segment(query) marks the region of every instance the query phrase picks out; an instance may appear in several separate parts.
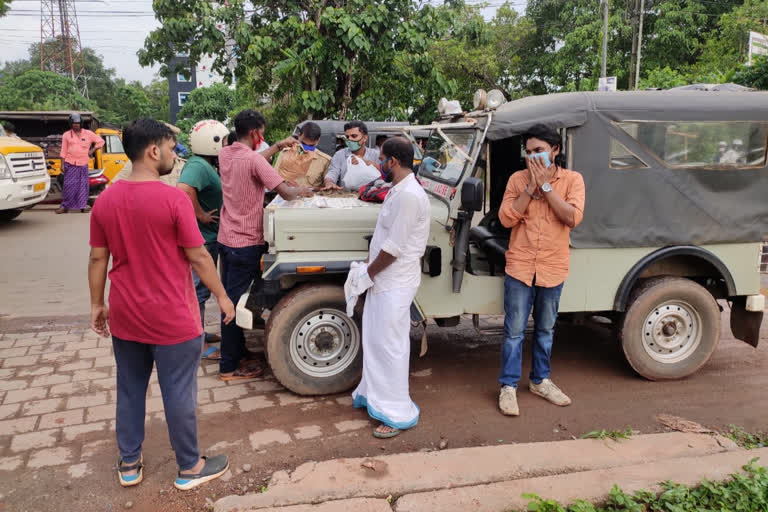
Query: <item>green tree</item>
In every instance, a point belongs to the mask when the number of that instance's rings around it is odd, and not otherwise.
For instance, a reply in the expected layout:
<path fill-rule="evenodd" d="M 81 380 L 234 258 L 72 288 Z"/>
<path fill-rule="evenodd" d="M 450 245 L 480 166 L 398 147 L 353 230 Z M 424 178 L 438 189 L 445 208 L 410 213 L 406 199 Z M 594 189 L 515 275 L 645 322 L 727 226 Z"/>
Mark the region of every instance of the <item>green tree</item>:
<path fill-rule="evenodd" d="M 199 121 L 207 119 L 214 119 L 223 122 L 227 121 L 232 111 L 235 107 L 235 92 L 225 84 L 215 84 L 208 87 L 197 88 L 190 93 L 178 116 L 177 125 L 182 131 L 181 137 L 184 143 L 192 127 Z"/>
<path fill-rule="evenodd" d="M 764 56 L 760 56 L 753 59 L 753 64 L 750 66 L 744 66 L 734 74 L 733 82 L 760 90 L 768 90 L 768 57 Z"/>
<path fill-rule="evenodd" d="M 390 98 L 400 100 L 410 84 L 404 83 L 403 76 L 392 76 L 407 67 L 421 71 L 420 77 L 431 80 L 448 90 L 450 81 L 435 77 L 427 50 L 436 26 L 442 26 L 438 17 L 441 11 L 428 5 L 421 7 L 411 0 L 355 0 L 341 1 L 309 0 L 303 3 L 292 0 L 271 0 L 257 3 L 254 11 L 247 11 L 245 0 L 232 0 L 220 6 L 205 0 L 156 0 L 153 4 L 157 18 L 163 23 L 163 28 L 151 32 L 138 56 L 142 65 L 167 64 L 178 51 L 187 51 L 193 64 L 205 55 L 215 56 L 214 70 L 226 76 L 234 76 L 252 90 L 255 97 L 270 97 L 275 104 L 285 105 L 293 116 L 340 117 L 397 110 L 399 118 L 408 108 L 394 103 Z M 366 91 L 375 91 L 375 95 L 365 95 Z"/>
<path fill-rule="evenodd" d="M 6 14 L 10 7 L 10 5 L 13 0 L 0 0 L 0 17 L 4 16 Z"/>
<path fill-rule="evenodd" d="M 169 85 L 166 79 L 159 78 L 154 80 L 150 85 L 145 87 L 146 92 L 150 103 L 150 116 L 155 119 L 167 122 L 171 121 L 170 120 Z"/>
<path fill-rule="evenodd" d="M 4 80 L 0 86 L 0 109 L 5 110 L 91 110 L 96 108 L 95 104 L 86 98 L 78 91 L 75 83 L 69 78 L 50 72 L 31 70 L 21 75 Z"/>

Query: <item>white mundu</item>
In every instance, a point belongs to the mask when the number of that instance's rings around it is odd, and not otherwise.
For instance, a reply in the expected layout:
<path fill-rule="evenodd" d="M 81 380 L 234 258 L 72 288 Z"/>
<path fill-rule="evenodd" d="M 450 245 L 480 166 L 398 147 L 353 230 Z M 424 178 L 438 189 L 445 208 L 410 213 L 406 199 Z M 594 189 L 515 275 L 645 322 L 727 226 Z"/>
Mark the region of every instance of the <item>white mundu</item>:
<path fill-rule="evenodd" d="M 353 393 L 354 407 L 366 407 L 370 416 L 390 427 L 402 430 L 413 427 L 418 423 L 419 409 L 409 396 L 410 308 L 420 283 L 421 258 L 425 251 L 429 232 L 430 208 L 429 199 L 412 173 L 391 189 L 381 209 L 370 248 L 369 262 L 373 262 L 382 250 L 397 258 L 392 264 L 375 276 L 374 283 L 366 298 L 363 316 L 363 373 L 361 382 Z"/>

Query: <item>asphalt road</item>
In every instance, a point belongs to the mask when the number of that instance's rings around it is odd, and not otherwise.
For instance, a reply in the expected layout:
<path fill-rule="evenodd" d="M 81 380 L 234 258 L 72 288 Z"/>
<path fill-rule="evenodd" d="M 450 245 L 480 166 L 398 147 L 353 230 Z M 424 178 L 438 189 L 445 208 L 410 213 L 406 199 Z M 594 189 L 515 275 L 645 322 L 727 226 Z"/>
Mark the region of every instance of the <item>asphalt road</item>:
<path fill-rule="evenodd" d="M 412 359 L 411 395 L 422 411 L 418 427 L 388 442 L 373 439 L 367 426 L 344 431 L 344 421 L 365 421 L 364 413 L 352 410 L 347 394 L 309 402 L 295 401 L 278 390 L 265 391 L 267 399 L 277 406 L 243 412 L 241 405 L 200 417 L 201 444 L 231 450 L 235 467 L 249 462 L 255 469 L 245 476 L 258 482 L 278 469 L 291 469 L 309 460 L 435 449 L 444 439 L 449 447 L 566 439 L 597 429 L 634 429 L 646 433 L 665 430 L 656 418 L 660 413 L 673 414 L 718 430 L 733 424 L 752 430 L 768 430 L 768 347 L 764 338 L 757 350 L 732 338 L 724 316 L 722 341 L 709 363 L 696 374 L 684 380 L 672 382 L 649 382 L 635 375 L 624 360 L 619 345 L 600 327 L 558 326 L 553 357 L 553 379 L 575 400 L 568 408 L 554 407 L 524 390 L 520 392 L 521 417 L 508 419 L 497 412 L 499 336 L 480 336 L 466 323 L 451 329 L 429 328 L 429 351 L 425 357 Z M 8 225 L 0 226 L 0 332 L 25 332 L 87 327 L 88 299 L 87 284 L 88 214 L 54 215 L 50 209 L 30 210 Z M 117 507 L 130 498 L 139 510 L 160 510 L 157 503 L 165 503 L 163 510 L 185 510 L 202 505 L 206 497 L 239 491 L 243 476 L 238 474 L 229 482 L 214 483 L 203 491 L 184 495 L 168 490 L 174 467 L 163 425 L 153 425 L 144 451 L 156 456 L 152 470 L 168 477 L 142 484 L 144 490 L 127 499 L 113 480 L 114 447 L 95 458 L 98 471 L 87 484 L 91 490 L 66 484 L 66 472 L 41 474 L 42 482 L 0 472 L 0 487 L 18 487 L 21 494 L 29 481 L 29 495 L 46 483 L 64 508 L 92 502 L 102 510 L 108 502 Z M 262 445 L 259 436 L 290 432 L 291 442 L 272 441 Z M 45 510 L 24 499 L 13 503 L 12 510 L 23 504 L 30 510 Z M 530 355 L 526 352 L 524 374 L 528 372 Z M 322 436 L 303 435 L 322 431 Z"/>

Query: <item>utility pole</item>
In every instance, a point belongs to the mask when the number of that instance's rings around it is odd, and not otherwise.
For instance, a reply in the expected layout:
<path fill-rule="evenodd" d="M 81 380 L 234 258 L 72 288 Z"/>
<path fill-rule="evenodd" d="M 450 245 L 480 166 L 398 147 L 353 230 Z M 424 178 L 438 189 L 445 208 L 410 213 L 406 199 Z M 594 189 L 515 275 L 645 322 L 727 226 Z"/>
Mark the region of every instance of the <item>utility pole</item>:
<path fill-rule="evenodd" d="M 628 7 L 629 21 L 632 28 L 631 47 L 631 51 L 629 71 L 628 89 L 633 89 L 635 84 L 635 73 L 637 65 L 637 47 L 638 19 L 637 15 L 638 7 L 638 0 L 628 0 Z"/>
<path fill-rule="evenodd" d="M 608 37 L 608 21 L 609 9 L 608 0 L 601 0 L 601 5 L 603 9 L 603 35 L 602 48 L 601 71 L 601 77 L 604 78 L 607 76 L 607 59 Z"/>
<path fill-rule="evenodd" d="M 75 4 L 75 0 L 41 0 L 41 36 L 40 49 L 41 61 L 40 66 L 42 71 L 50 71 L 68 76 L 76 82 L 81 93 L 87 98 L 88 94 L 87 79 L 82 51 L 82 47 Z"/>
<path fill-rule="evenodd" d="M 635 74 L 634 79 L 635 77 L 634 89 L 637 90 L 638 88 L 640 74 L 641 58 L 642 47 L 643 29 L 644 14 L 645 0 L 640 0 L 639 20 L 639 24 L 637 40 L 637 53 Z"/>

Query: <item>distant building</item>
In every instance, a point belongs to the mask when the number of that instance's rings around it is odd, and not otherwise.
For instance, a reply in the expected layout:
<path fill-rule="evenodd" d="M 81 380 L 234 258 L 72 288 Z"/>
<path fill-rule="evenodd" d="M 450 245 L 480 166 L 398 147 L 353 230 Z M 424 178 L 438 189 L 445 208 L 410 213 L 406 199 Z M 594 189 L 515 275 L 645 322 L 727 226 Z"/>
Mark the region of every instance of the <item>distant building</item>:
<path fill-rule="evenodd" d="M 213 58 L 207 57 L 203 57 L 195 68 L 188 65 L 188 55 L 180 53 L 173 58 L 169 64 L 169 69 L 172 71 L 168 78 L 169 82 L 170 122 L 174 125 L 178 119 L 178 114 L 185 102 L 189 94 L 195 89 L 199 87 L 207 87 L 217 83 L 222 83 L 225 79 L 212 71 Z M 175 71 L 178 66 L 180 71 Z"/>

